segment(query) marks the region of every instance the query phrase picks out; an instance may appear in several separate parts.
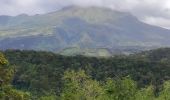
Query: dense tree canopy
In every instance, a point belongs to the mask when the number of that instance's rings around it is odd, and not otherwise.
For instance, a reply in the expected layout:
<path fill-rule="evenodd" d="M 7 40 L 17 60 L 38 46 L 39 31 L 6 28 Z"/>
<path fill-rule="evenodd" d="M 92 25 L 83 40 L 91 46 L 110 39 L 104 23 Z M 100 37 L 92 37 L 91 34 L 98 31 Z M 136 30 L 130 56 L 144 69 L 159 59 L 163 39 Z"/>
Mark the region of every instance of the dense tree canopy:
<path fill-rule="evenodd" d="M 9 64 L 7 60 L 1 52 L 0 55 L 0 89 L 1 87 L 0 92 L 0 99 L 3 100 L 29 100 L 29 94 L 27 93 L 25 93 L 15 89 L 10 85 L 13 77 L 14 71 L 12 67 L 9 67 Z"/>
<path fill-rule="evenodd" d="M 77 72 L 73 71 L 66 71 L 63 78 L 64 80 L 64 88 L 61 94 L 61 95 L 60 99 L 63 100 L 170 100 L 170 82 L 168 81 L 164 83 L 164 87 L 162 91 L 159 96 L 156 97 L 154 94 L 154 90 L 153 86 L 148 86 L 144 88 L 139 89 L 137 86 L 136 82 L 131 79 L 130 77 L 126 77 L 122 79 L 108 79 L 104 82 L 100 82 L 92 79 L 91 78 L 90 76 L 86 75 L 84 71 L 81 70 Z"/>
<path fill-rule="evenodd" d="M 3 69 L 7 68 L 10 73 L 12 77 L 14 71 L 14 76 L 12 80 L 12 85 L 19 90 L 29 91 L 32 95 L 32 100 L 56 100 L 61 99 L 65 100 L 69 97 L 78 99 L 82 98 L 87 99 L 96 99 L 117 100 L 163 100 L 169 97 L 169 89 L 170 71 L 170 55 L 169 57 L 170 49 L 159 49 L 159 50 L 144 52 L 137 54 L 127 56 L 123 55 L 116 56 L 109 58 L 101 58 L 78 56 L 63 56 L 59 55 L 49 52 L 36 51 L 32 51 L 22 50 L 24 51 L 16 50 L 8 50 L 3 52 L 8 59 L 10 63 L 2 63 Z M 8 67 L 13 65 L 16 67 Z M 11 81 L 10 78 L 7 83 Z M 4 56 L 0 57 L 4 59 Z M 138 99 L 135 97 L 140 97 Z"/>

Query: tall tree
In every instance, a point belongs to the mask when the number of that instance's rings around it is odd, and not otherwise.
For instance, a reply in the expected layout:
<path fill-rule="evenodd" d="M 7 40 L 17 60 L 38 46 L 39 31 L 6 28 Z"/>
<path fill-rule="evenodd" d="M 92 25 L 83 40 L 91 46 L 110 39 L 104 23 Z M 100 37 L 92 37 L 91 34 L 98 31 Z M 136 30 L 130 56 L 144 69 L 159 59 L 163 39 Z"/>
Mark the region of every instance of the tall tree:
<path fill-rule="evenodd" d="M 29 98 L 29 93 L 27 93 L 14 89 L 11 85 L 12 77 L 13 79 L 14 70 L 13 68 L 9 66 L 8 60 L 6 59 L 2 53 L 0 53 L 0 99 L 3 100 L 28 100 Z"/>
<path fill-rule="evenodd" d="M 64 100 L 99 100 L 100 96 L 103 94 L 103 90 L 99 83 L 99 82 L 96 81 L 91 79 L 88 75 L 85 74 L 85 72 L 81 70 L 82 71 L 77 72 L 73 71 L 66 71 L 64 75 L 64 83 L 65 81 L 63 93 L 61 95 L 61 99 Z"/>
<path fill-rule="evenodd" d="M 166 81 L 168 82 L 165 82 L 163 86 L 163 90 L 162 90 L 158 99 L 159 100 L 170 100 L 170 81 Z"/>

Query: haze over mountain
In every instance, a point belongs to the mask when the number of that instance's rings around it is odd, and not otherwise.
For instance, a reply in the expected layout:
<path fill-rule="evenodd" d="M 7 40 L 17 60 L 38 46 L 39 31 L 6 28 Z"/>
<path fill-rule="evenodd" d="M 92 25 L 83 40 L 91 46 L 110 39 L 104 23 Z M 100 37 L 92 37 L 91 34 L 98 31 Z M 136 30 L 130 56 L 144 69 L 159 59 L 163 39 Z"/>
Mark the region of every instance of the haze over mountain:
<path fill-rule="evenodd" d="M 55 51 L 59 51 L 66 48 L 70 48 L 74 47 L 82 49 L 93 48 L 91 49 L 106 48 L 111 51 L 116 49 L 135 48 L 146 49 L 164 47 L 170 47 L 170 30 L 155 26 L 149 25 L 140 21 L 134 16 L 129 13 L 125 12 L 114 11 L 110 9 L 106 8 L 94 7 L 87 7 L 69 6 L 58 11 L 40 15 L 29 16 L 24 14 L 13 17 L 11 16 L 0 16 L 0 49 L 29 49 L 40 50 Z"/>

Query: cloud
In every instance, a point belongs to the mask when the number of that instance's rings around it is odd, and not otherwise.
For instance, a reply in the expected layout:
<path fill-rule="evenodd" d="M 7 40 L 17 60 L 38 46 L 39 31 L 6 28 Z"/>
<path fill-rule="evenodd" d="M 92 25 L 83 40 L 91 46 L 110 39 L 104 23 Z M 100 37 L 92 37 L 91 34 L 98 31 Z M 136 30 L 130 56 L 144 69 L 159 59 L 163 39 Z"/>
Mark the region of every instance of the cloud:
<path fill-rule="evenodd" d="M 163 26 L 165 28 L 170 29 L 170 20 L 162 17 L 145 17 L 147 18 L 143 19 L 143 22 L 149 23 L 149 24 Z"/>
<path fill-rule="evenodd" d="M 26 13 L 31 15 L 36 14 L 46 13 L 49 12 L 54 11 L 63 7 L 70 5 L 88 6 L 93 6 L 106 7 L 111 8 L 115 10 L 130 12 L 141 20 L 147 23 L 160 26 L 167 28 L 170 28 L 170 4 L 170 0 L 1 0 L 0 3 L 0 15 L 17 15 L 22 13 Z"/>
<path fill-rule="evenodd" d="M 17 15 L 23 13 L 32 14 L 39 13 L 43 13 L 44 11 L 40 6 L 38 3 L 38 1 L 34 0 L 14 0 L 16 1 L 12 0 L 1 0 L 0 3 L 0 15 Z"/>

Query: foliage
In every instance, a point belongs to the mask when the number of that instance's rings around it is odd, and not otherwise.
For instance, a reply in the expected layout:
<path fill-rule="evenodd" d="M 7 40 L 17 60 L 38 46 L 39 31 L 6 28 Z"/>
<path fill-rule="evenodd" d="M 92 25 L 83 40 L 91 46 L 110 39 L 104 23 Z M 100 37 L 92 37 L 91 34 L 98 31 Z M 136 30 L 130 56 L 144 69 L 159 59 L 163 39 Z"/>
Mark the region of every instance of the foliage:
<path fill-rule="evenodd" d="M 63 92 L 61 95 L 61 99 L 64 100 L 95 100 L 101 97 L 99 96 L 102 95 L 103 90 L 100 86 L 99 82 L 96 81 L 91 79 L 90 77 L 86 75 L 84 71 L 74 72 L 76 71 L 69 71 L 71 72 L 66 71 L 64 75 L 64 84 L 65 82 Z"/>
<path fill-rule="evenodd" d="M 163 89 L 160 93 L 160 95 L 159 100 L 170 100 L 170 81 L 166 81 L 163 86 Z"/>
<path fill-rule="evenodd" d="M 2 53 L 0 53 L 0 89 L 1 87 L 0 92 L 0 99 L 5 100 L 12 100 L 10 99 L 15 100 L 28 100 L 30 95 L 28 94 L 30 93 L 23 92 L 15 89 L 9 84 L 11 83 L 14 72 L 13 68 L 12 68 L 8 66 L 8 63 L 7 58 L 6 60 Z"/>
<path fill-rule="evenodd" d="M 11 73 L 9 78 L 0 76 L 10 85 L 11 81 L 13 86 L 19 90 L 30 91 L 33 100 L 44 99 L 57 99 L 61 96 L 62 100 L 69 97 L 76 99 L 82 98 L 89 99 L 110 100 L 108 99 L 115 100 L 161 100 L 165 98 L 169 98 L 168 80 L 170 80 L 170 58 L 169 54 L 170 50 L 169 49 L 165 50 L 160 50 L 145 52 L 138 54 L 131 55 L 127 56 L 122 55 L 108 58 L 101 58 L 78 56 L 63 56 L 59 55 L 49 52 L 38 51 L 16 50 L 10 50 L 4 51 L 5 56 L 9 59 L 10 64 L 8 63 L 1 65 L 3 70 L 1 70 L 1 74 L 5 69 Z M 15 67 L 9 67 L 15 64 Z M 80 82 L 79 78 L 84 80 Z M 13 73 L 14 73 L 14 76 L 12 80 Z"/>
<path fill-rule="evenodd" d="M 38 99 L 39 100 L 58 100 L 58 97 L 55 95 L 49 95 L 47 96 L 43 96 Z"/>
<path fill-rule="evenodd" d="M 153 86 L 149 86 L 141 89 L 137 88 L 135 80 L 134 82 L 130 77 L 126 77 L 122 79 L 107 79 L 107 81 L 102 84 L 101 83 L 101 82 L 94 80 L 91 79 L 90 76 L 86 75 L 84 71 L 82 70 L 76 72 L 72 70 L 70 71 L 66 71 L 64 75 L 64 88 L 61 94 L 61 100 L 169 100 L 169 92 L 170 94 L 169 88 L 170 86 L 169 81 L 168 81 L 164 83 L 164 87 L 160 95 L 157 98 L 154 94 L 154 90 Z"/>
<path fill-rule="evenodd" d="M 153 86 L 149 86 L 147 87 L 137 91 L 136 95 L 135 96 L 135 100 L 155 100 L 156 99 L 154 94 L 154 90 Z"/>
<path fill-rule="evenodd" d="M 135 95 L 137 91 L 136 83 L 129 78 L 127 77 L 128 78 L 123 78 L 121 81 L 120 79 L 114 80 L 111 79 L 107 80 L 105 87 L 105 92 L 107 99 L 112 100 L 135 100 L 134 94 Z"/>

